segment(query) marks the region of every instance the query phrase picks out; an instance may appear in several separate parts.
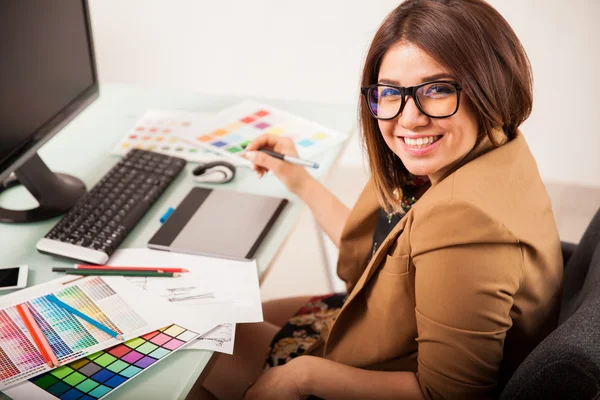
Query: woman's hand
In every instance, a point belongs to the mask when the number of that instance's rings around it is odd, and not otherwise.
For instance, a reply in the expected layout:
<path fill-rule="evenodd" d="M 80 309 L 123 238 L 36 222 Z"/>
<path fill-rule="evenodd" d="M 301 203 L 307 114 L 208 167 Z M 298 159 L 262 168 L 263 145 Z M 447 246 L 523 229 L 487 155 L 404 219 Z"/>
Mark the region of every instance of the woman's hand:
<path fill-rule="evenodd" d="M 261 374 L 255 384 L 247 390 L 244 400 L 305 400 L 311 395 L 325 399 L 337 398 L 358 399 L 407 399 L 424 400 L 425 398 L 421 390 L 418 378 L 414 372 L 404 371 L 376 371 L 361 369 L 318 357 L 305 355 L 295 358 L 283 366 L 272 368 Z"/>
<path fill-rule="evenodd" d="M 307 182 L 313 179 L 303 166 L 294 165 L 270 156 L 257 150 L 261 148 L 272 150 L 287 155 L 298 157 L 298 154 L 293 142 L 290 138 L 265 134 L 253 140 L 246 148 L 245 158 L 249 159 L 254 165 L 253 169 L 258 173 L 259 177 L 263 176 L 265 172 L 272 171 L 285 185 L 291 192 L 298 194 L 299 192 Z"/>
<path fill-rule="evenodd" d="M 258 379 L 247 391 L 243 400 L 304 400 L 308 398 L 311 393 L 307 393 L 304 389 L 307 378 L 307 367 L 309 363 L 302 362 L 310 357 L 299 357 L 282 366 L 271 368 L 261 374 Z"/>

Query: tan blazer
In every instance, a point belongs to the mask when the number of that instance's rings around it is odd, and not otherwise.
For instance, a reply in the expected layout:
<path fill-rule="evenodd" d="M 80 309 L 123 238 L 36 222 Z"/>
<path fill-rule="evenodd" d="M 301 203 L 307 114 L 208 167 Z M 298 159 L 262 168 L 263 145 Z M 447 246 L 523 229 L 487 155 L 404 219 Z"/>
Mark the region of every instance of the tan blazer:
<path fill-rule="evenodd" d="M 527 354 L 556 326 L 563 267 L 558 234 L 549 199 L 533 157 L 523 137 L 520 133 L 515 139 L 497 148 L 486 138 L 444 179 L 432 186 L 400 221 L 367 264 L 379 206 L 371 181 L 366 185 L 345 226 L 341 241 L 338 274 L 348 285 L 349 297 L 336 320 L 324 333 L 324 357 L 349 365 L 367 369 L 417 371 L 422 391 L 429 398 L 494 398 Z"/>

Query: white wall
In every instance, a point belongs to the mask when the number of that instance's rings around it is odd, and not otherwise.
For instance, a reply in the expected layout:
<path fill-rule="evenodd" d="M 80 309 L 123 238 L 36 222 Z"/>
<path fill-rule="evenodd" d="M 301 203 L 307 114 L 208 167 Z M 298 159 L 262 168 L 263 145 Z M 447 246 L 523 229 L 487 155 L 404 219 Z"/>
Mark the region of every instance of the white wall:
<path fill-rule="evenodd" d="M 336 103 L 356 104 L 361 66 L 369 43 L 383 17 L 398 4 L 398 0 L 357 1 L 339 0 L 125 0 L 90 0 L 99 74 L 102 83 L 125 83 L 156 87 L 178 88 L 209 93 L 234 94 Z M 600 64 L 600 24 L 600 0 L 491 0 L 492 4 L 504 15 L 520 37 L 533 64 L 535 87 L 534 112 L 523 127 L 544 179 L 576 182 L 593 185 L 600 185 Z M 344 157 L 344 163 L 361 164 L 361 158 L 356 147 Z"/>

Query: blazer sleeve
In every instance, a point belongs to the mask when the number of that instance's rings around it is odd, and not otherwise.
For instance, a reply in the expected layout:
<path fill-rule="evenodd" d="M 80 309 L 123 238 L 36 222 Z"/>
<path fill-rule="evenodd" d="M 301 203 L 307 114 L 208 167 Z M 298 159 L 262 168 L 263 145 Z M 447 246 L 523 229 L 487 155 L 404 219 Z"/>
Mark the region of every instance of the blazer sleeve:
<path fill-rule="evenodd" d="M 415 289 L 418 353 L 418 378 L 425 397 L 435 399 L 459 398 L 463 399 L 472 398 L 483 399 L 497 397 L 499 367 L 503 356 L 503 348 L 507 330 L 512 326 L 510 311 L 513 304 L 513 297 L 520 285 L 523 264 L 519 242 L 502 224 L 474 205 L 462 200 L 451 200 L 447 203 L 431 205 L 421 216 L 415 215 L 410 235 L 411 251 L 415 268 Z"/>

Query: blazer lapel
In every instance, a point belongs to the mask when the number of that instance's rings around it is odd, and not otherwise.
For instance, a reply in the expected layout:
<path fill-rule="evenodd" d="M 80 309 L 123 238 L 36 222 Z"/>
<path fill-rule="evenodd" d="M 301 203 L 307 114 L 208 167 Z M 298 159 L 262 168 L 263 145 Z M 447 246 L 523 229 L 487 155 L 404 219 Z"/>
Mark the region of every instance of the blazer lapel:
<path fill-rule="evenodd" d="M 367 284 L 369 280 L 381 265 L 385 259 L 390 248 L 404 229 L 408 217 L 411 211 L 405 214 L 381 244 L 371 259 L 360 279 L 358 281 L 354 289 L 347 300 L 346 304 L 350 302 L 353 297 Z"/>
<path fill-rule="evenodd" d="M 401 234 L 406 224 L 407 218 L 411 211 L 409 211 L 398 223 L 382 243 L 377 250 L 371 259 L 363 273 L 346 300 L 333 324 L 326 327 L 326 332 L 322 332 L 326 338 L 323 355 L 327 354 L 331 344 L 336 341 L 335 337 L 336 325 L 339 329 L 338 319 L 350 305 L 356 297 L 363 289 L 369 280 L 383 263 L 390 248 L 395 242 L 397 237 Z"/>
<path fill-rule="evenodd" d="M 386 258 L 389 248 L 395 243 L 396 239 L 402 232 L 406 224 L 407 217 L 410 213 L 410 210 L 397 224 L 386 238 L 381 244 L 371 259 L 359 280 L 358 281 L 343 306 L 341 310 L 342 311 L 349 305 L 356 296 L 364 287 Z"/>

